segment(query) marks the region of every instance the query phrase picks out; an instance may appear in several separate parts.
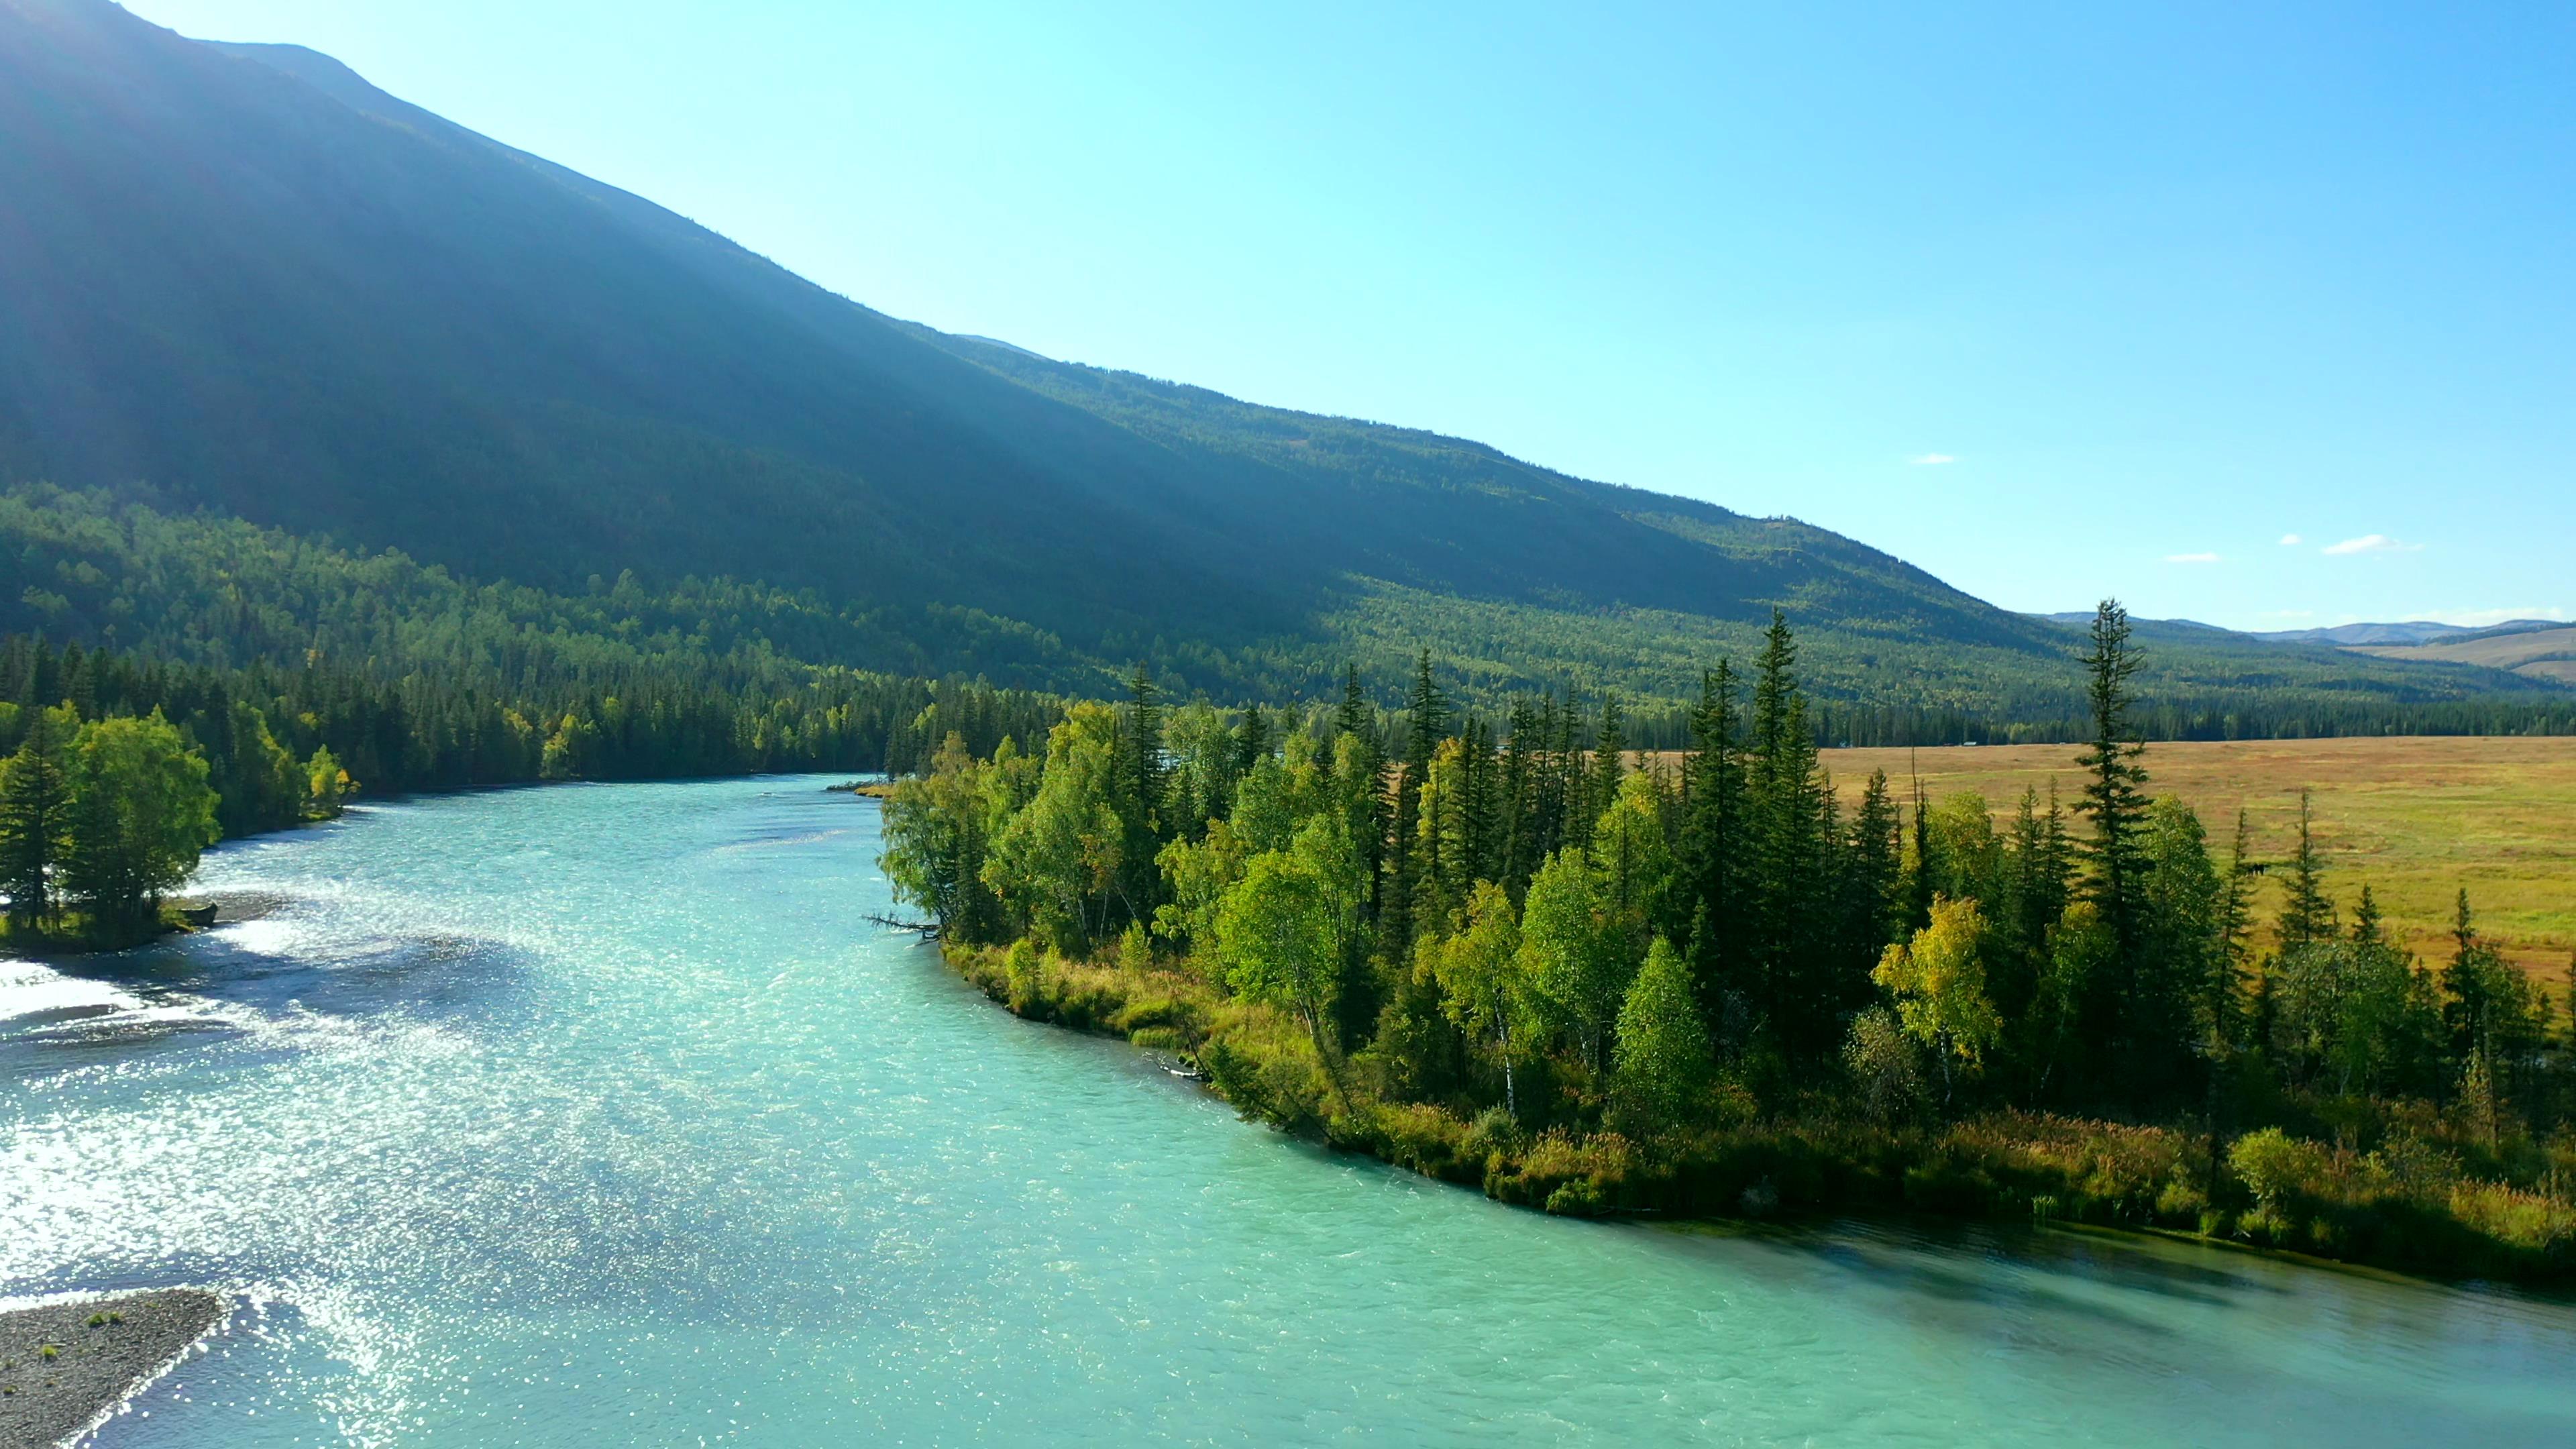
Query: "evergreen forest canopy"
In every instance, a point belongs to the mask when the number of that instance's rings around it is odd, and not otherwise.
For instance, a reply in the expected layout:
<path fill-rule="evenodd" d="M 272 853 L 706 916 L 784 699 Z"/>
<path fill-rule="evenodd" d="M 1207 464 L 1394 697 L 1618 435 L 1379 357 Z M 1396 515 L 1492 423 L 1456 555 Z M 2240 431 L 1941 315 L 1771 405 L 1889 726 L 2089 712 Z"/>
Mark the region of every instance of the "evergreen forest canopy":
<path fill-rule="evenodd" d="M 1075 704 L 1036 748 L 946 746 L 886 803 L 884 868 L 970 975 L 1023 1014 L 1115 1029 L 1146 1045 L 1185 1050 L 1242 1111 L 1558 1211 L 1764 1209 L 1784 1194 L 1820 1206 L 1876 1198 L 1973 1211 L 2149 1222 L 2439 1271 L 2556 1274 L 2576 1268 L 2576 1204 L 2562 1187 L 2576 1158 L 2576 1019 L 2562 1034 L 2553 998 L 2483 944 L 2463 890 L 2451 958 L 2436 971 L 2387 940 L 2367 885 L 2339 901 L 2304 827 L 2280 918 L 2253 920 L 2244 821 L 2205 824 L 2177 797 L 2156 798 L 2133 718 L 2141 660 L 2125 613 L 2106 602 L 2091 627 L 2080 678 L 2090 715 L 2074 799 L 2023 797 L 1998 826 L 1985 799 L 1907 800 L 1880 774 L 1848 817 L 1818 763 L 1796 642 L 1776 615 L 1748 677 L 1723 662 L 1704 678 L 1681 768 L 1634 768 L 1616 700 L 1603 704 L 1587 750 L 1553 699 L 1517 703 L 1505 728 L 1453 707 L 1424 654 L 1397 729 L 1383 730 L 1355 673 L 1339 709 L 1286 715 L 1166 706 L 1141 674 L 1126 705 Z"/>
<path fill-rule="evenodd" d="M 1492 708 L 1537 689 L 1630 699 L 1640 737 L 1678 743 L 1704 660 L 1752 652 L 1774 607 L 1797 617 L 1819 737 L 1866 744 L 2065 736 L 2084 713 L 2061 665 L 2079 641 L 2061 626 L 1996 610 L 1881 552 L 1810 526 L 1563 476 L 1456 438 L 1277 410 L 901 324 L 819 289 L 660 208 L 444 122 L 306 50 L 185 41 L 100 0 L 0 0 L 0 423 L 0 484 L 13 488 L 0 579 L 7 628 L 222 667 L 298 668 L 310 652 L 380 682 L 445 657 L 499 672 L 652 668 L 667 687 L 734 691 L 837 669 L 1103 697 L 1135 660 L 1179 693 L 1273 701 L 1329 695 L 1346 661 L 1389 680 L 1427 645 L 1462 699 Z M 2157 640 L 2147 687 L 2159 736 L 2552 728 L 2576 693 L 2501 672 L 2184 633 Z"/>

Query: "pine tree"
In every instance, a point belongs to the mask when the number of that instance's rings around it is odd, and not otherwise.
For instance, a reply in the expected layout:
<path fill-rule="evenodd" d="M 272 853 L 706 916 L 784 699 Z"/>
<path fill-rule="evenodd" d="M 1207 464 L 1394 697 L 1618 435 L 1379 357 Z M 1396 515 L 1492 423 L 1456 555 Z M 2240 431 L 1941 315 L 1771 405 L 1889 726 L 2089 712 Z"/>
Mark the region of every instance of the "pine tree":
<path fill-rule="evenodd" d="M 2250 924 L 2254 866 L 2249 858 L 2250 829 L 2246 811 L 2239 809 L 2228 864 L 2221 879 L 2216 947 L 2202 1015 L 2214 1046 L 2223 1051 L 2241 1043 L 2243 1032 L 2242 1006 Z"/>
<path fill-rule="evenodd" d="M 1760 661 L 1754 693 L 1748 807 L 1752 885 L 1749 919 L 1756 999 L 1789 1046 L 1800 1051 L 1831 1045 L 1830 1003 L 1837 993 L 1826 977 L 1830 964 L 1819 947 L 1817 884 L 1822 866 L 1815 744 L 1810 733 L 1803 694 L 1795 677 L 1796 648 L 1783 613 L 1775 609 Z"/>
<path fill-rule="evenodd" d="M 1508 719 L 1508 739 L 1503 745 L 1495 794 L 1499 861 L 1495 878 L 1517 902 L 1540 855 L 1535 851 L 1537 822 L 1533 789 L 1534 743 L 1538 715 L 1526 698 L 1514 698 Z"/>
<path fill-rule="evenodd" d="M 1626 743 L 1622 708 L 1617 693 L 1605 694 L 1593 755 L 1589 799 L 1596 812 L 1606 809 L 1617 798 L 1620 782 L 1624 775 Z"/>
<path fill-rule="evenodd" d="M 1897 937 L 1897 909 L 1904 873 L 1899 842 L 1900 818 L 1884 770 L 1872 772 L 1853 824 L 1847 856 L 1847 928 L 1850 949 L 1864 959 L 1874 959 L 1882 948 Z"/>
<path fill-rule="evenodd" d="M 2303 789 L 2300 799 L 2297 852 L 2292 860 L 2285 901 L 2276 928 L 2284 954 L 2332 937 L 2335 933 L 2334 909 L 2321 884 L 2322 864 L 2314 838 L 2311 794 Z"/>
<path fill-rule="evenodd" d="M 2373 946 L 2381 944 L 2384 938 L 2382 913 L 2378 907 L 2371 887 L 2365 883 L 2361 890 L 2353 923 L 2350 929 L 2351 940 L 2358 945 Z"/>
<path fill-rule="evenodd" d="M 1406 750 L 1401 773 L 1396 782 L 1392 834 L 1388 847 L 1385 889 L 1380 892 L 1381 934 L 1391 960 L 1409 960 L 1417 931 L 1432 923 L 1416 922 L 1412 912 L 1420 887 L 1420 797 L 1440 742 L 1447 737 L 1450 715 L 1448 703 L 1433 674 L 1430 652 L 1425 648 L 1418 657 L 1415 682 L 1407 700 Z"/>
<path fill-rule="evenodd" d="M 1703 672 L 1700 696 L 1689 718 L 1693 744 L 1683 767 L 1684 816 L 1682 861 L 1694 924 L 1687 944 L 1699 1001 L 1712 1023 L 1721 1020 L 1725 992 L 1741 989 L 1738 954 L 1728 931 L 1737 924 L 1741 890 L 1745 797 L 1744 764 L 1738 739 L 1732 666 L 1722 659 L 1714 670 Z"/>
<path fill-rule="evenodd" d="M 1346 665 L 1344 694 L 1332 721 L 1335 741 L 1350 740 L 1353 748 L 1335 757 L 1344 764 L 1348 777 L 1342 785 L 1351 803 L 1350 829 L 1366 882 L 1366 915 L 1374 921 L 1380 912 L 1380 890 L 1389 824 L 1384 777 L 1384 756 L 1375 711 L 1364 691 L 1356 664 Z"/>
<path fill-rule="evenodd" d="M 2123 950 L 2135 939 L 2135 878 L 2139 869 L 2139 840 L 2146 807 L 2143 787 L 2148 774 L 2138 762 L 2144 751 L 2128 716 L 2134 700 L 2130 683 L 2143 659 L 2130 645 L 2131 629 L 2126 611 L 2114 600 L 2104 600 L 2097 610 L 2085 663 L 2092 734 L 2077 762 L 2091 774 L 2078 809 L 2095 826 L 2091 854 L 2097 868 L 2094 891 Z"/>
<path fill-rule="evenodd" d="M 1270 754 L 1273 746 L 1264 709 L 1257 701 L 1245 705 L 1237 736 L 1233 778 L 1239 779 L 1248 774 L 1256 763 Z"/>
<path fill-rule="evenodd" d="M 35 930 L 54 915 L 54 873 L 60 866 L 70 822 L 71 783 L 66 766 L 72 724 L 66 711 L 37 707 L 31 712 L 28 732 L 17 751 L 0 768 L 0 887 L 9 897 L 8 917 L 14 930 Z"/>

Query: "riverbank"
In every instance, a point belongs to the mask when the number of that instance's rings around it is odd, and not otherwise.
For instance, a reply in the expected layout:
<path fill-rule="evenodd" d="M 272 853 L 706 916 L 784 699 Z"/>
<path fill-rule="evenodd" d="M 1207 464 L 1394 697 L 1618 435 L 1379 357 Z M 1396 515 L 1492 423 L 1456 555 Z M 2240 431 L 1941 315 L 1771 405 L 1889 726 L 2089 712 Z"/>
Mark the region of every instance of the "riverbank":
<path fill-rule="evenodd" d="M 2243 1138 L 2214 1160 L 2206 1133 L 2185 1126 L 2120 1123 L 2014 1109 L 1943 1123 L 1872 1124 L 1820 1107 L 1802 1115 L 1760 1116 L 1745 1094 L 1727 1104 L 1723 1121 L 1649 1135 L 1522 1126 L 1498 1108 L 1469 1117 L 1440 1105 L 1393 1100 L 1378 1089 L 1368 1055 L 1326 1066 L 1301 1027 L 1279 1012 L 1233 999 L 1188 970 L 1161 964 L 1151 969 L 943 944 L 944 959 L 966 980 L 1019 1016 L 1175 1054 L 1244 1117 L 1550 1214 L 1704 1219 L 1860 1211 L 1914 1211 L 1982 1221 L 2045 1221 L 2163 1232 L 2215 1243 L 2271 1249 L 2439 1278 L 2551 1282 L 2576 1280 L 2576 1203 L 2472 1176 L 2434 1156 L 2358 1152 L 2266 1133 Z"/>
<path fill-rule="evenodd" d="M 104 954 L 130 949 L 167 936 L 205 929 L 214 925 L 220 908 L 213 904 L 192 905 L 178 901 L 164 902 L 153 919 L 120 925 L 102 925 L 76 913 L 67 915 L 51 927 L 19 931 L 0 920 L 0 952 L 23 957 L 49 960 Z"/>
<path fill-rule="evenodd" d="M 47 1304 L 0 1313 L 0 1445 L 55 1445 L 96 1424 L 137 1391 L 168 1370 L 221 1320 L 226 1306 L 218 1295 L 198 1289 L 174 1289 Z"/>

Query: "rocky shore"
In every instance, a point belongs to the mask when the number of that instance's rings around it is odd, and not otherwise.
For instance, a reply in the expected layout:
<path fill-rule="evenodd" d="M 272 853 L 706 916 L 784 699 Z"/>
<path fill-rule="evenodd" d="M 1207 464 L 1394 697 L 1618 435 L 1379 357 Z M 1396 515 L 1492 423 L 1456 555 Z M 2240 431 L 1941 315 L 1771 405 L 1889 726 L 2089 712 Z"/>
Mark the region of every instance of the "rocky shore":
<path fill-rule="evenodd" d="M 93 1425 L 172 1364 L 221 1320 L 226 1304 L 218 1295 L 198 1289 L 170 1289 L 43 1305 L 0 1313 L 0 1447 L 33 1449 L 60 1443 Z"/>

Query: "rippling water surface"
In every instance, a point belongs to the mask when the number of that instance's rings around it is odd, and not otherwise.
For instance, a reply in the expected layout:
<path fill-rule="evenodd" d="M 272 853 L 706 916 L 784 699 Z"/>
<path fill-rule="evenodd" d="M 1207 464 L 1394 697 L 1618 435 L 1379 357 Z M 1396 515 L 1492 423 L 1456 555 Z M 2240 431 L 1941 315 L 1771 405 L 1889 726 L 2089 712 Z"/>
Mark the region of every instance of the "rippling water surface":
<path fill-rule="evenodd" d="M 1836 1444 L 2576 1443 L 2576 1313 L 2562 1305 L 2293 1267 L 2235 1254 L 2047 1235 L 1920 1234 L 1859 1227 L 1760 1237 L 1559 1222 L 1274 1137 L 1112 1044 L 1018 1022 L 955 983 L 927 949 L 864 922 L 888 903 L 874 866 L 876 806 L 796 780 L 511 791 L 370 808 L 337 825 L 224 848 L 207 861 L 206 886 L 273 898 L 270 915 L 90 969 L 0 964 L 0 1292 L 23 1295 L 177 1280 L 228 1286 L 248 1303 L 217 1347 L 147 1393 L 101 1437 L 120 1445 L 988 1442 L 1828 1442 Z"/>

